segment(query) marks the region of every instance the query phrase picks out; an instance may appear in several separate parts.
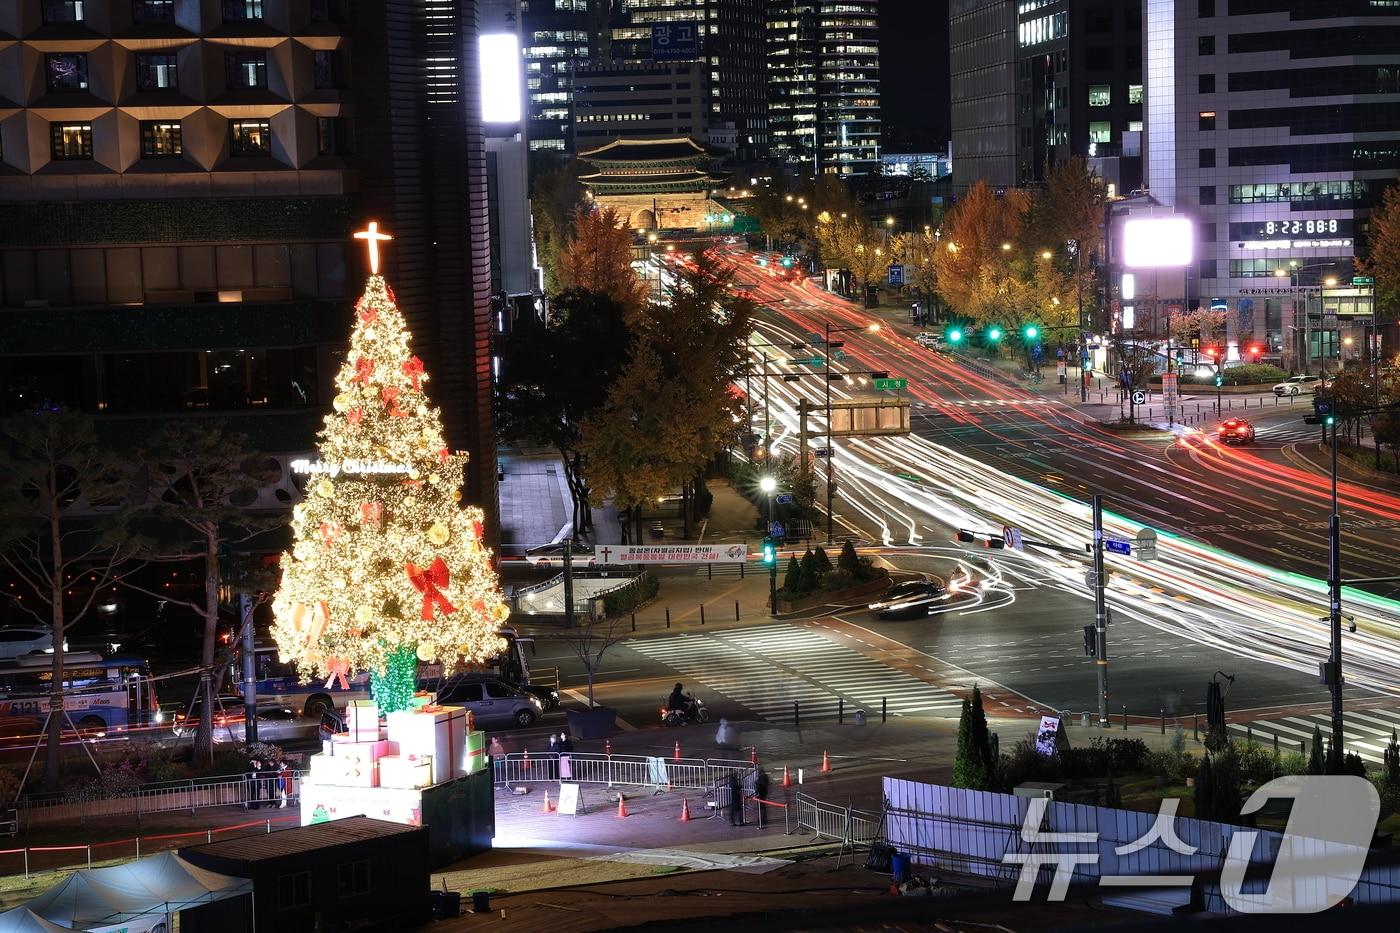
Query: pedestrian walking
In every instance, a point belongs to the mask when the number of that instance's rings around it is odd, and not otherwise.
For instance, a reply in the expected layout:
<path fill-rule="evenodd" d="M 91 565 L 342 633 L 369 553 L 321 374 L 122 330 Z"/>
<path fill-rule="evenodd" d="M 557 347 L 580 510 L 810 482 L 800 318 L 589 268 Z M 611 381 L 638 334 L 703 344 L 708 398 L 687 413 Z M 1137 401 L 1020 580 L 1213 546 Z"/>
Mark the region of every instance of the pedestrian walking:
<path fill-rule="evenodd" d="M 740 826 L 744 825 L 743 803 L 742 792 L 739 779 L 736 771 L 730 771 L 726 783 L 729 796 L 728 805 L 729 805 L 731 826 Z"/>
<path fill-rule="evenodd" d="M 287 760 L 283 759 L 278 762 L 279 808 L 286 808 L 292 793 L 293 772 Z"/>
<path fill-rule="evenodd" d="M 765 769 L 760 765 L 757 769 L 754 782 L 754 794 L 758 811 L 758 826 L 761 830 L 766 824 L 766 817 L 765 808 L 770 785 L 770 778 Z"/>
<path fill-rule="evenodd" d="M 566 733 L 560 733 L 558 737 L 559 767 L 559 777 L 561 781 L 572 780 L 572 754 L 574 750 L 573 744 Z"/>
<path fill-rule="evenodd" d="M 262 761 L 258 758 L 251 758 L 249 765 L 250 769 L 249 780 L 251 785 L 249 801 L 247 805 L 249 809 L 257 809 L 261 808 L 262 790 Z"/>

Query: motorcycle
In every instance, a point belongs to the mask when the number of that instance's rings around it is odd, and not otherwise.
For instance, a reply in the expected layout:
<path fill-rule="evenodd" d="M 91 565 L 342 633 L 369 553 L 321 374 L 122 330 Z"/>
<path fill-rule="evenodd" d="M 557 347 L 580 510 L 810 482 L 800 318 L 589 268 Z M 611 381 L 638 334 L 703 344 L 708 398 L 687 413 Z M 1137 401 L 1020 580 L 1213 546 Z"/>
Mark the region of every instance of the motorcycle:
<path fill-rule="evenodd" d="M 682 710 L 671 709 L 664 707 L 660 710 L 661 724 L 668 726 L 677 726 L 688 722 L 699 723 L 705 723 L 709 721 L 709 713 L 703 702 L 699 698 L 687 695 L 687 707 Z"/>

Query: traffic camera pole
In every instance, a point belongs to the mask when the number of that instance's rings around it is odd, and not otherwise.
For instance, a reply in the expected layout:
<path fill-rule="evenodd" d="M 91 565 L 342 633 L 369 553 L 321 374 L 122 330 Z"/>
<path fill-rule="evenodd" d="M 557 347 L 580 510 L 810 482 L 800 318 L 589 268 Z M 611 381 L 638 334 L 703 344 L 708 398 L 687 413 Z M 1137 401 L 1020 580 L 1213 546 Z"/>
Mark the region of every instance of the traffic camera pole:
<path fill-rule="evenodd" d="M 1099 719 L 1101 727 L 1108 728 L 1108 708 L 1106 618 L 1105 573 L 1103 550 L 1104 540 L 1101 495 L 1095 494 L 1092 498 L 1092 515 L 1093 537 L 1092 549 L 1093 561 L 1096 649 L 1096 663 L 1099 700 Z"/>

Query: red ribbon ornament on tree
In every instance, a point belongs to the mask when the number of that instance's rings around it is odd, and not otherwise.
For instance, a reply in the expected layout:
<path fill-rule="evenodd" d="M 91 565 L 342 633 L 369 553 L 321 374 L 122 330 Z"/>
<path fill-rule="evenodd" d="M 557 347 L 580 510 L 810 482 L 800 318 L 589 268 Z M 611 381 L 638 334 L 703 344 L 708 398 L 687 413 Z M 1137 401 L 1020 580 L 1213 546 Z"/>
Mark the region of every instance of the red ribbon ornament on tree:
<path fill-rule="evenodd" d="M 363 410 L 358 408 L 352 409 L 347 412 L 347 420 L 350 425 L 357 426 L 360 424 L 363 417 Z"/>
<path fill-rule="evenodd" d="M 381 396 L 385 404 L 389 406 L 389 414 L 393 417 L 407 417 L 407 413 L 403 411 L 399 408 L 398 399 L 400 392 L 399 388 L 386 386 L 381 390 Z"/>
<path fill-rule="evenodd" d="M 377 501 L 362 503 L 360 507 L 361 519 L 362 524 L 371 525 L 377 530 L 380 528 L 383 517 L 383 507 L 381 502 Z"/>
<path fill-rule="evenodd" d="M 376 320 L 378 312 L 375 308 L 369 305 L 362 298 L 356 302 L 355 308 L 362 322 L 366 324 L 371 324 Z"/>
<path fill-rule="evenodd" d="M 443 447 L 438 452 L 441 463 L 445 465 L 448 461 L 450 457 L 450 452 L 447 447 Z"/>
<path fill-rule="evenodd" d="M 362 355 L 357 358 L 355 375 L 351 380 L 365 385 L 369 385 L 371 381 L 374 367 L 374 362 L 371 358 Z"/>
<path fill-rule="evenodd" d="M 333 689 L 333 685 L 338 682 L 340 690 L 349 690 L 348 674 L 350 667 L 347 660 L 340 658 L 330 657 L 325 662 L 329 675 L 324 685 L 324 689 Z"/>
<path fill-rule="evenodd" d="M 417 391 L 421 389 L 420 380 L 425 371 L 424 363 L 416 355 L 411 357 L 409 361 L 405 362 L 402 367 L 403 371 L 411 380 L 413 389 Z"/>
<path fill-rule="evenodd" d="M 319 531 L 323 540 L 323 545 L 328 547 L 332 545 L 338 536 L 341 530 L 339 523 L 333 522 L 322 522 L 319 526 Z"/>
<path fill-rule="evenodd" d="M 424 569 L 410 562 L 405 565 L 408 578 L 416 590 L 423 594 L 421 617 L 424 621 L 432 621 L 434 617 L 434 605 L 445 614 L 453 613 L 456 609 L 439 589 L 450 584 L 450 574 L 448 566 L 441 557 L 437 557 Z"/>

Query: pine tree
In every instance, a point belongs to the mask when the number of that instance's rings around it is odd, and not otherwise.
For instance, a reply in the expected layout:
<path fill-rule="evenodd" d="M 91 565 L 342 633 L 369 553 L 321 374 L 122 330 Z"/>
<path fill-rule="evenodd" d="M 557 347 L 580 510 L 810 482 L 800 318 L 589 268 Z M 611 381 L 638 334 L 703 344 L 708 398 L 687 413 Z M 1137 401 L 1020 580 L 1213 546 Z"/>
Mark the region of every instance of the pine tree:
<path fill-rule="evenodd" d="M 445 446 L 440 411 L 428 403 L 423 362 L 411 352 L 407 326 L 383 277 L 372 273 L 358 302 L 347 360 L 336 378 L 337 393 L 318 439 L 319 460 L 293 464 L 293 469 L 308 476 L 306 497 L 293 508 L 294 545 L 281 559 L 282 582 L 274 603 L 274 634 L 280 650 L 303 674 L 330 679 L 366 668 L 373 673 L 375 700 L 387 712 L 407 707 L 414 687 L 416 660 L 484 662 L 505 647 L 496 630 L 508 615 L 482 537 L 482 510 L 460 505 L 460 486 L 467 455 Z"/>
<path fill-rule="evenodd" d="M 790 557 L 785 574 L 783 586 L 783 590 L 790 594 L 797 594 L 800 590 L 802 579 L 801 568 L 797 557 L 794 555 Z"/>
<path fill-rule="evenodd" d="M 1391 740 L 1384 752 L 1384 762 L 1383 773 L 1386 786 L 1394 788 L 1400 788 L 1400 742 L 1394 729 Z"/>
<path fill-rule="evenodd" d="M 973 753 L 979 760 L 984 780 L 978 789 L 991 789 L 995 770 L 995 765 L 990 734 L 979 687 L 975 685 L 970 704 L 969 728 Z"/>
<path fill-rule="evenodd" d="M 819 545 L 813 551 L 817 570 L 820 574 L 826 574 L 832 570 L 833 566 L 824 548 Z"/>
<path fill-rule="evenodd" d="M 1227 747 L 1216 755 L 1212 771 L 1212 797 L 1213 819 L 1219 822 L 1231 823 L 1236 821 L 1240 815 L 1241 780 L 1238 759 L 1232 745 Z"/>
<path fill-rule="evenodd" d="M 991 775 L 988 764 L 990 753 L 989 739 L 985 737 L 986 731 L 985 718 L 981 719 L 983 737 L 980 747 L 976 727 L 977 714 L 974 709 L 974 701 L 964 699 L 959 724 L 953 775 L 954 786 L 974 790 L 986 790 L 991 788 Z M 974 690 L 974 700 L 980 699 Z"/>
<path fill-rule="evenodd" d="M 1322 775 L 1326 773 L 1326 760 L 1324 754 L 1323 742 L 1319 726 L 1315 725 L 1309 756 L 1307 771 L 1308 775 Z"/>
<path fill-rule="evenodd" d="M 1195 815 L 1197 819 L 1209 821 L 1214 819 L 1213 805 L 1214 779 L 1212 758 L 1210 753 L 1206 752 L 1197 771 L 1195 787 Z"/>
<path fill-rule="evenodd" d="M 844 542 L 838 558 L 838 568 L 854 578 L 860 578 L 862 571 L 862 567 L 853 543 L 849 538 Z"/>
<path fill-rule="evenodd" d="M 817 589 L 820 581 L 820 574 L 817 569 L 817 563 L 813 551 L 808 549 L 802 558 L 800 563 L 802 575 L 802 586 L 803 592 L 811 592 Z"/>

